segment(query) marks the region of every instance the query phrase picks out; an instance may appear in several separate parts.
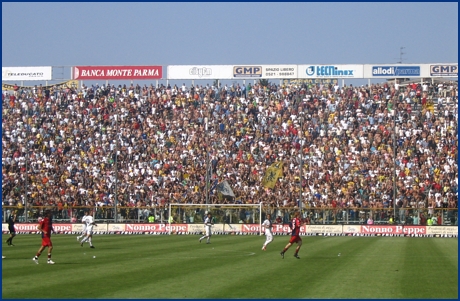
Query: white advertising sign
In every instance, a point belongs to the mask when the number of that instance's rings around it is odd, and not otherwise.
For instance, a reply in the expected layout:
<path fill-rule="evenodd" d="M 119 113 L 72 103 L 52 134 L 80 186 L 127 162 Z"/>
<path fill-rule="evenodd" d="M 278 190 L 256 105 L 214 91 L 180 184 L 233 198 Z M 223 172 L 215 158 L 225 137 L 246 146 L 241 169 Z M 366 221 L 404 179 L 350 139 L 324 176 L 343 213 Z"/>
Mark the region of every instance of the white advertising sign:
<path fill-rule="evenodd" d="M 325 234 L 327 233 L 342 234 L 342 225 L 307 225 L 305 231 L 305 233 L 321 233 Z"/>
<path fill-rule="evenodd" d="M 52 79 L 52 66 L 45 66 L 43 67 L 2 67 L 2 81 L 37 81 L 44 80 L 44 81 Z"/>
<path fill-rule="evenodd" d="M 198 80 L 213 79 L 211 80 L 220 79 L 229 79 L 233 78 L 232 74 L 233 70 L 233 66 L 229 65 L 172 65 L 167 67 L 167 79 L 170 80 L 178 79 L 181 80 Z"/>
<path fill-rule="evenodd" d="M 458 235 L 458 227 L 456 226 L 427 226 L 426 229 L 426 234 L 431 235 Z"/>
<path fill-rule="evenodd" d="M 427 74 L 430 75 L 425 77 L 458 77 L 458 64 L 445 64 L 439 63 L 441 64 L 431 64 L 426 68 L 422 69 L 422 73 L 424 73 L 424 69 L 428 69 L 428 70 Z"/>
<path fill-rule="evenodd" d="M 298 65 L 298 78 L 359 78 L 364 78 L 363 65 Z"/>
<path fill-rule="evenodd" d="M 268 79 L 272 78 L 277 79 L 284 79 L 297 78 L 297 65 L 262 65 L 262 78 L 266 78 Z"/>

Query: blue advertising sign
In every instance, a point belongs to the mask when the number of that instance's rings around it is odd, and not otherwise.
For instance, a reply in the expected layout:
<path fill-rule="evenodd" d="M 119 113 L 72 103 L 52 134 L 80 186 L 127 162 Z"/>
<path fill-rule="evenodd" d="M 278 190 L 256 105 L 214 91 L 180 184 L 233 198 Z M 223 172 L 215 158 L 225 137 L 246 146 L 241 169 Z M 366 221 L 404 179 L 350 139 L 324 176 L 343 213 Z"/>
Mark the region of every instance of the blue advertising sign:
<path fill-rule="evenodd" d="M 420 66 L 373 66 L 372 69 L 372 76 L 378 76 L 385 77 L 392 76 L 403 77 L 407 77 L 420 76 Z"/>

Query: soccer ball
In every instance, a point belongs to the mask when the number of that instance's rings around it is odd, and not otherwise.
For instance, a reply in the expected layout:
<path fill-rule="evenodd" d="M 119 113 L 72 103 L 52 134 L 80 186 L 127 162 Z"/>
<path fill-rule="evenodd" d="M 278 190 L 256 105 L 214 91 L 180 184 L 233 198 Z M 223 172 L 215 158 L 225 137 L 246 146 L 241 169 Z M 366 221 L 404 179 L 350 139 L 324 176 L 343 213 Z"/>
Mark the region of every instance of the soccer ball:
<path fill-rule="evenodd" d="M 38 217 L 37 221 L 40 222 L 44 219 L 42 217 Z"/>

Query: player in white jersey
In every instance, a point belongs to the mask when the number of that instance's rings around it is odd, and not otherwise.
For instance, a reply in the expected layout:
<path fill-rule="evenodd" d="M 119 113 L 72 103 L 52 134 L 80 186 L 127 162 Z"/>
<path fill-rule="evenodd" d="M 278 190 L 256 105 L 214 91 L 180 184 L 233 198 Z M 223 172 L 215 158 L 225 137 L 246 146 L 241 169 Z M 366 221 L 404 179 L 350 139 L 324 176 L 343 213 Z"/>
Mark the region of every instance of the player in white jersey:
<path fill-rule="evenodd" d="M 86 241 L 88 241 L 90 245 L 90 248 L 95 248 L 92 244 L 92 240 L 93 226 L 97 226 L 93 219 L 93 217 L 91 216 L 89 211 L 87 211 L 86 210 L 85 215 L 82 219 L 82 221 L 84 220 L 86 224 L 86 229 L 85 227 L 86 235 L 81 241 L 80 244 L 83 248 L 83 243 Z"/>
<path fill-rule="evenodd" d="M 212 216 L 211 213 L 208 213 L 206 218 L 205 219 L 204 223 L 205 229 L 205 235 L 199 239 L 200 244 L 201 242 L 204 238 L 207 238 L 207 244 L 210 244 L 210 238 L 212 234 L 211 228 L 213 224 L 212 220 Z"/>
<path fill-rule="evenodd" d="M 82 218 L 83 227 L 83 231 L 82 231 L 81 235 L 77 236 L 77 241 L 78 241 L 85 236 L 86 236 L 86 222 L 85 220 L 88 215 L 88 211 L 85 211 L 85 215 Z"/>
<path fill-rule="evenodd" d="M 262 228 L 265 228 L 265 232 L 266 240 L 264 244 L 263 245 L 262 250 L 266 251 L 266 246 L 273 241 L 273 237 L 272 228 L 273 228 L 271 220 L 271 215 L 267 213 L 265 221 L 262 224 Z"/>

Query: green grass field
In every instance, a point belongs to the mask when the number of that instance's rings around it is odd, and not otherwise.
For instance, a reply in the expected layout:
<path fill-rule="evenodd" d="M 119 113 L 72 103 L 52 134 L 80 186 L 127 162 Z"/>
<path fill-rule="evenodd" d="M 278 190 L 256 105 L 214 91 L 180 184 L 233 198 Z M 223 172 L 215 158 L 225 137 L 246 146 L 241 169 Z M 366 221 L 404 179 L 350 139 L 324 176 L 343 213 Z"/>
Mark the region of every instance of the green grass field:
<path fill-rule="evenodd" d="M 18 235 L 14 240 L 15 247 L 8 247 L 5 242 L 7 235 L 3 235 L 3 255 L 7 257 L 2 260 L 2 299 L 19 298 L 27 299 L 58 298 L 73 299 L 96 298 L 200 298 L 242 298 L 251 299 L 274 298 L 433 298 L 458 298 L 458 239 L 447 238 L 369 237 L 304 237 L 299 259 L 293 258 L 294 246 L 287 251 L 284 259 L 278 254 L 289 240 L 289 236 L 277 236 L 264 253 L 261 249 L 265 236 L 212 236 L 211 244 L 199 243 L 197 235 L 97 235 L 92 239 L 96 249 L 90 249 L 88 243 L 81 247 L 76 240 L 76 235 L 54 235 L 53 240 L 54 247 L 52 259 L 57 263 L 52 265 L 46 264 L 46 251 L 41 255 L 38 266 L 32 260 L 41 243 L 39 235 Z"/>

